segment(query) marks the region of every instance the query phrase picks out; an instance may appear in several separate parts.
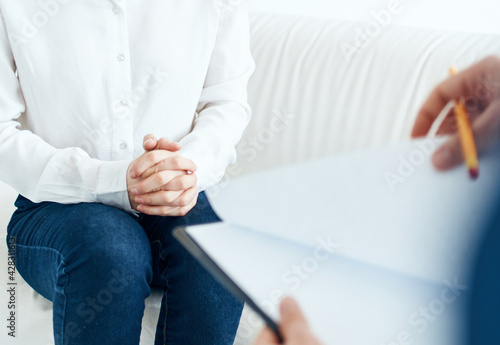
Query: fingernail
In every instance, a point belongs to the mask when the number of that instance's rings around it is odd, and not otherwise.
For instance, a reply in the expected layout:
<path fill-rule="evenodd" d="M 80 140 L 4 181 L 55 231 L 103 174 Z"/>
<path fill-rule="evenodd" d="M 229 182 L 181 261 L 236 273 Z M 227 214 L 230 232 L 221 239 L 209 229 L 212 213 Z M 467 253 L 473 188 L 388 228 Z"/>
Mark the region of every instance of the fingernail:
<path fill-rule="evenodd" d="M 130 177 L 133 179 L 137 178 L 136 177 L 136 173 L 133 171 L 130 172 Z"/>
<path fill-rule="evenodd" d="M 131 194 L 137 195 L 135 194 L 139 194 L 137 188 L 132 188 L 131 192 L 133 193 Z"/>
<path fill-rule="evenodd" d="M 441 168 L 445 168 L 451 166 L 453 162 L 453 156 L 451 150 L 447 148 L 443 148 L 443 149 L 438 150 L 434 156 L 434 164 L 439 167 Z"/>
<path fill-rule="evenodd" d="M 145 147 L 147 145 L 148 143 L 149 142 L 153 143 L 153 140 L 150 138 L 148 139 L 144 142 Z"/>
<path fill-rule="evenodd" d="M 141 206 L 140 204 L 137 208 L 138 211 L 142 212 L 143 210 L 142 204 Z"/>
<path fill-rule="evenodd" d="M 145 203 L 144 202 L 144 200 L 140 197 L 136 197 L 135 199 L 136 203 L 141 204 Z"/>

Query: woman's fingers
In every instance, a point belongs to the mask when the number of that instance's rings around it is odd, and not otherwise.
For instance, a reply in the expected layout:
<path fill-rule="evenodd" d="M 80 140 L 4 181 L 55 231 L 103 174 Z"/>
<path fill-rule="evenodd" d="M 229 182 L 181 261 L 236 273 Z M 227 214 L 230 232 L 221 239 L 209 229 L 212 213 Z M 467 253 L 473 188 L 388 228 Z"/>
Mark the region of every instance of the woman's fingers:
<path fill-rule="evenodd" d="M 162 188 L 164 189 L 162 190 L 181 191 L 182 191 L 192 187 L 195 187 L 197 184 L 197 175 L 195 174 L 184 174 L 178 176 L 174 178 Z"/>
<path fill-rule="evenodd" d="M 140 204 L 151 206 L 185 207 L 189 205 L 197 195 L 197 190 L 193 187 L 183 191 L 160 191 L 136 196 L 135 201 Z"/>
<path fill-rule="evenodd" d="M 197 168 L 193 161 L 183 157 L 179 156 L 179 154 L 164 150 L 155 150 L 153 151 L 147 152 L 133 162 L 129 170 L 131 179 L 134 179 L 142 176 L 148 169 L 153 168 L 152 171 L 156 171 L 156 172 L 164 170 L 181 170 L 194 172 Z M 156 165 L 161 162 L 161 166 L 153 167 Z M 149 173 L 151 176 L 151 171 Z"/>
<path fill-rule="evenodd" d="M 184 192 L 176 199 L 172 203 L 172 205 L 181 205 L 179 206 L 154 206 L 142 204 L 138 205 L 138 211 L 151 215 L 166 216 L 184 216 L 196 205 L 198 196 L 198 192 L 195 187 Z"/>
<path fill-rule="evenodd" d="M 132 191 L 133 195 L 141 195 L 145 194 L 159 191 L 163 190 L 163 187 L 171 181 L 178 176 L 179 172 L 170 170 L 163 170 L 154 174 L 135 184 Z M 179 173 L 185 173 L 184 171 Z"/>
<path fill-rule="evenodd" d="M 145 151 L 149 151 L 154 150 L 157 144 L 157 139 L 153 134 L 149 134 L 145 136 L 143 140 L 143 147 Z"/>
<path fill-rule="evenodd" d="M 146 152 L 138 158 L 132 162 L 129 168 L 129 174 L 132 179 L 135 179 L 141 176 L 146 170 L 164 160 L 173 154 L 167 151 L 157 150 L 153 150 L 155 151 Z"/>
<path fill-rule="evenodd" d="M 169 163 L 166 159 L 164 160 L 163 160 L 157 164 L 149 168 L 145 171 L 144 171 L 141 176 L 144 180 L 145 179 L 149 177 L 162 171 L 169 170 L 175 172 L 174 177 L 177 176 L 181 176 L 187 174 L 187 171 L 183 170 L 175 170 L 169 169 Z M 177 154 L 175 154 L 173 157 L 177 156 Z"/>
<path fill-rule="evenodd" d="M 144 137 L 143 142 L 143 147 L 145 151 L 151 151 L 157 149 L 166 150 L 174 152 L 178 151 L 181 149 L 181 145 L 178 143 L 171 140 L 167 138 L 163 137 L 158 140 L 153 134 L 149 134 Z"/>
<path fill-rule="evenodd" d="M 181 145 L 178 143 L 171 140 L 167 138 L 164 137 L 157 141 L 156 149 L 166 150 L 174 152 L 178 151 L 181 149 Z"/>
<path fill-rule="evenodd" d="M 161 191 L 155 192 L 136 196 L 135 199 L 136 203 L 149 206 L 161 206 L 176 207 L 181 206 L 173 203 L 182 193 L 182 191 L 169 191 L 167 192 Z"/>

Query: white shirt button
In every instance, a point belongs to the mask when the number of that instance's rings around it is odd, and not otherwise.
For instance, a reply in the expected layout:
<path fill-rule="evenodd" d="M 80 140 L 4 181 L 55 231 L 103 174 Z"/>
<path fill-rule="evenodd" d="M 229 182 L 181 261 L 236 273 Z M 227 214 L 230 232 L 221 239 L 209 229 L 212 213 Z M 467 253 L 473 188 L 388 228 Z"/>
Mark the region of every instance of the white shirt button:
<path fill-rule="evenodd" d="M 127 100 L 124 99 L 120 101 L 120 105 L 124 107 L 128 107 L 129 103 Z"/>
<path fill-rule="evenodd" d="M 117 59 L 119 62 L 123 62 L 125 59 L 125 55 L 121 54 L 120 53 L 117 57 Z"/>
<path fill-rule="evenodd" d="M 126 150 L 128 148 L 128 144 L 127 143 L 123 141 L 123 142 L 120 143 L 119 148 L 121 150 Z"/>
<path fill-rule="evenodd" d="M 121 11 L 119 7 L 115 6 L 113 9 L 113 13 L 118 15 L 119 13 L 120 15 Z"/>

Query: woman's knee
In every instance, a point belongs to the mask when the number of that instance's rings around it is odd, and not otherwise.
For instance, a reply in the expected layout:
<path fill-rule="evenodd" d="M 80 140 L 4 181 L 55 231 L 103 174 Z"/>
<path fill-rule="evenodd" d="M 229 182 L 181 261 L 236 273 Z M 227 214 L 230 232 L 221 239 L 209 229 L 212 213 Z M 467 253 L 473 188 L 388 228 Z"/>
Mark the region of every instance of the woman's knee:
<path fill-rule="evenodd" d="M 120 211 L 96 214 L 91 217 L 75 219 L 79 226 L 68 233 L 68 245 L 75 246 L 67 252 L 71 253 L 66 257 L 66 264 L 75 270 L 96 280 L 109 278 L 107 281 L 112 289 L 120 284 L 115 281 L 121 280 L 121 285 L 129 285 L 124 283 L 134 280 L 145 280 L 149 283 L 152 278 L 152 260 L 149 239 L 140 225 L 131 217 Z"/>

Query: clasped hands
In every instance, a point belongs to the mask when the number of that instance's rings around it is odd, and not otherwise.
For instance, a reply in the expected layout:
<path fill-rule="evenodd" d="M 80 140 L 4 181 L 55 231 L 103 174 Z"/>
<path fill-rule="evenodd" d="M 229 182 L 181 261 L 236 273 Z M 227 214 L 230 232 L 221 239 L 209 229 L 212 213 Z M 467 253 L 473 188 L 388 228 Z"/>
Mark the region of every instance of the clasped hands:
<path fill-rule="evenodd" d="M 181 156 L 179 152 L 181 145 L 166 138 L 158 139 L 152 134 L 144 136 L 143 145 L 145 152 L 130 164 L 127 171 L 127 188 L 131 207 L 135 210 L 149 215 L 170 216 L 185 216 L 196 204 L 198 196 L 196 172 L 197 168 L 194 162 Z"/>

